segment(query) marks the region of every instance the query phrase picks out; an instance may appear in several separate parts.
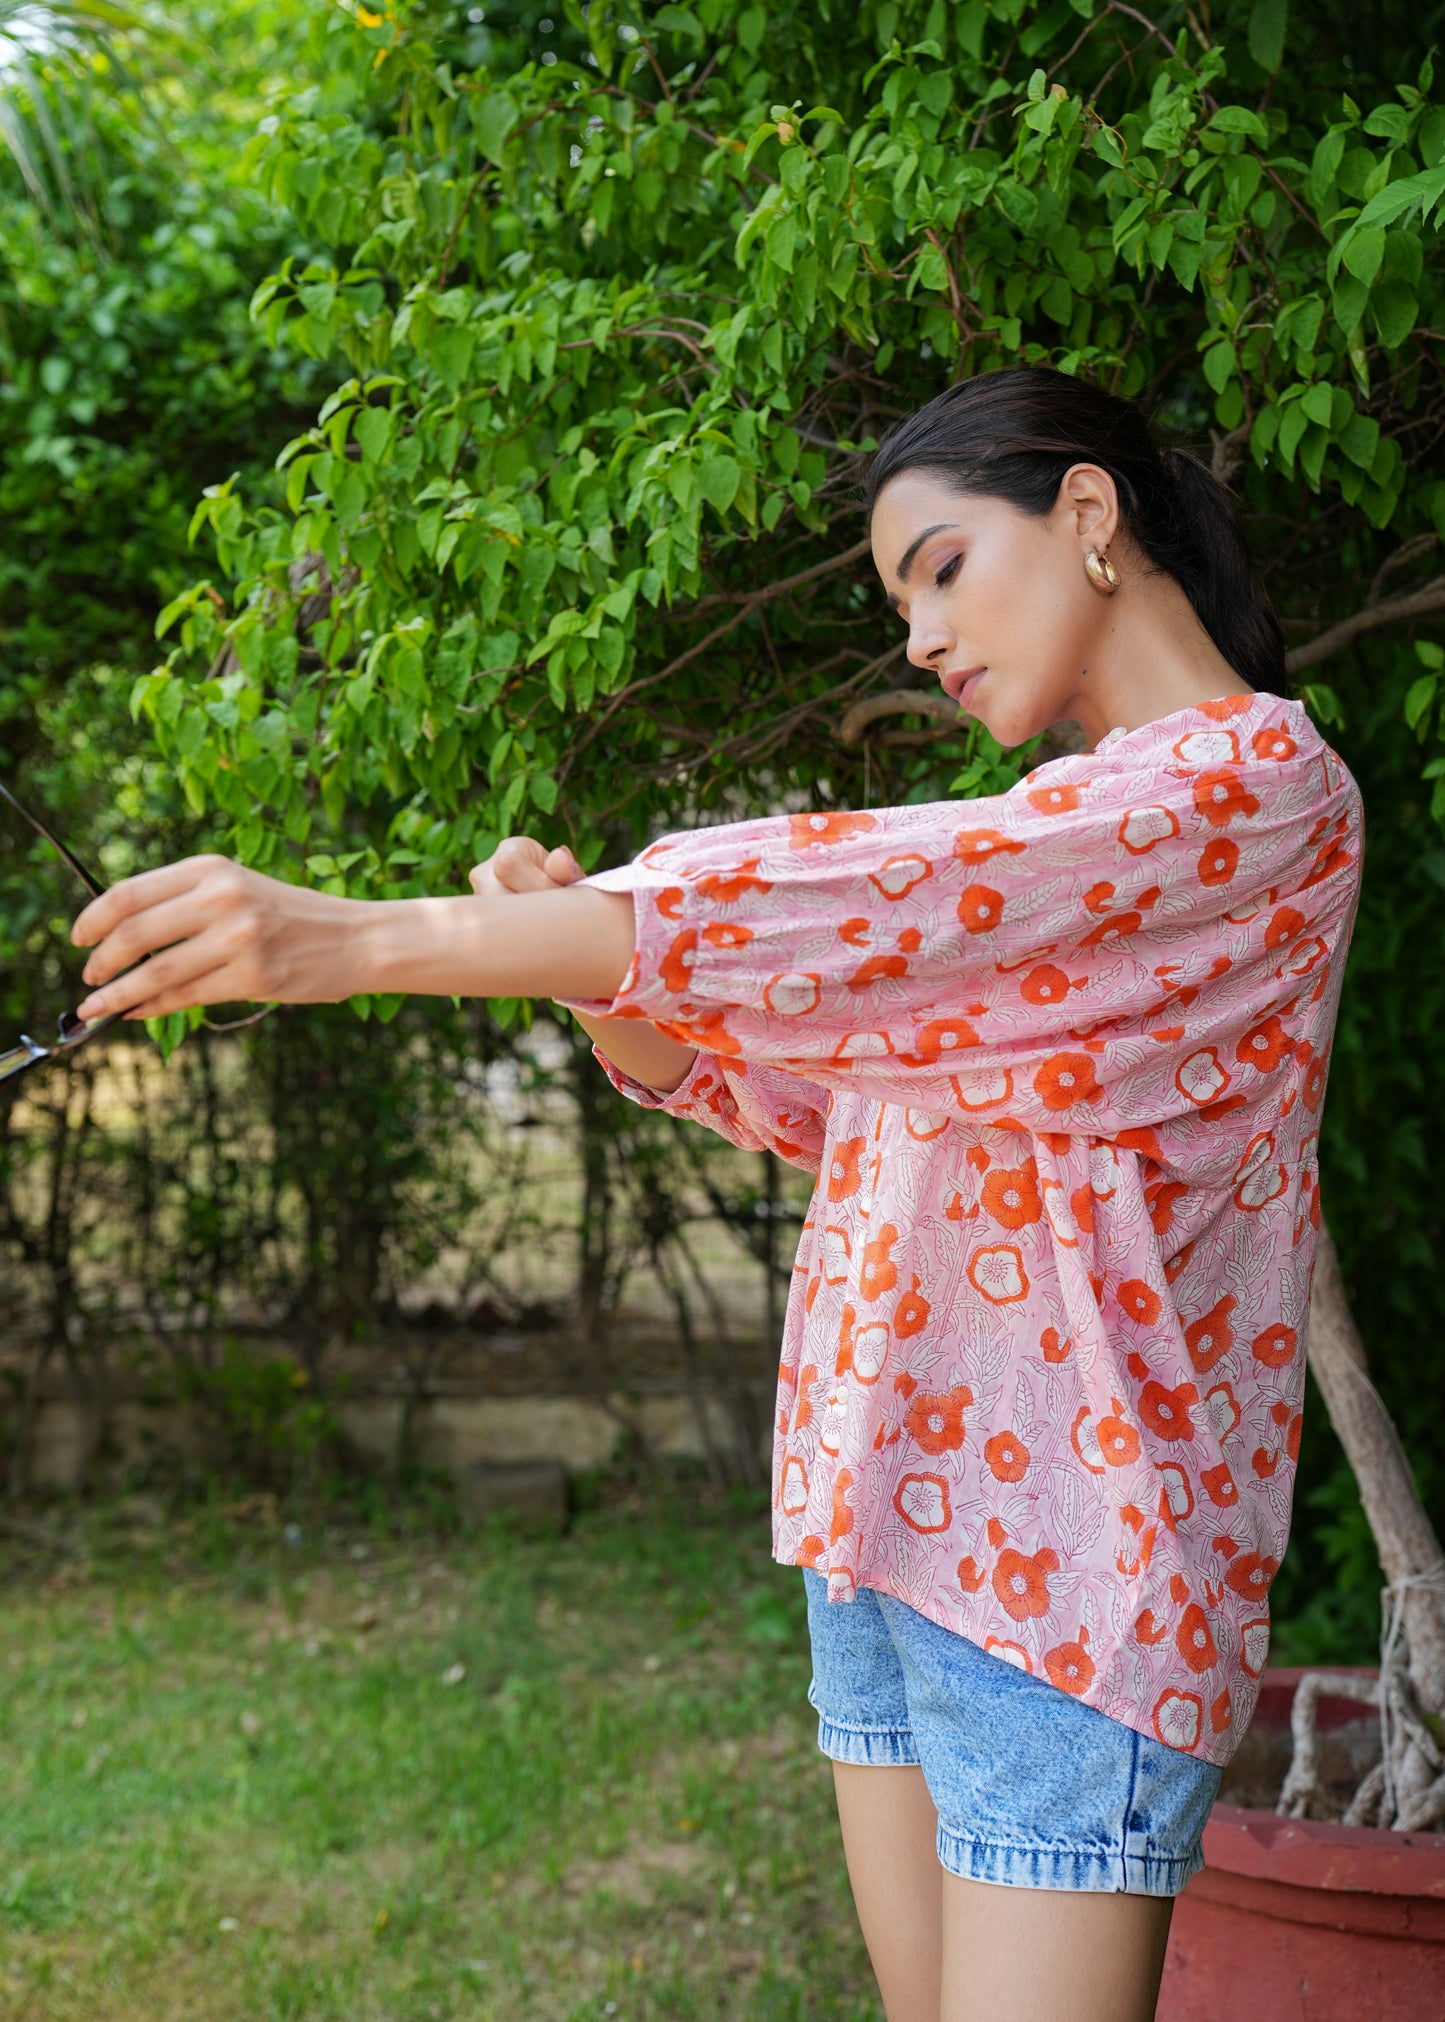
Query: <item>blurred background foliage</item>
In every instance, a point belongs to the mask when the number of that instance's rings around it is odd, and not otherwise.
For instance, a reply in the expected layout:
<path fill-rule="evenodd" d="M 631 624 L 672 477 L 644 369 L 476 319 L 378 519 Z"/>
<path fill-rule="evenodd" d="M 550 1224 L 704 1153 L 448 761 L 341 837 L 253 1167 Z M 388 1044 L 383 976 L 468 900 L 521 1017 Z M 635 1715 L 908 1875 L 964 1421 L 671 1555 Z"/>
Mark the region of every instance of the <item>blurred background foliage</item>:
<path fill-rule="evenodd" d="M 601 861 L 666 825 L 782 806 L 876 803 L 996 788 L 1020 763 L 918 712 L 899 638 L 870 580 L 857 493 L 865 444 L 955 376 L 1031 357 L 1104 378 L 1201 446 L 1245 498 L 1306 696 L 1362 782 L 1371 826 L 1366 882 L 1325 1120 L 1326 1200 L 1374 1367 L 1438 1520 L 1445 1494 L 1445 1296 L 1431 1159 L 1445 1119 L 1435 1035 L 1445 964 L 1438 619 L 1445 607 L 1441 256 L 1445 115 L 1432 68 L 1441 7 L 1268 0 L 1132 7 L 1101 0 L 697 0 L 693 7 L 621 1 L 256 0 L 224 8 L 24 8 L 9 72 L 0 207 L 0 763 L 108 878 L 203 843 L 358 893 L 450 889 L 502 833 L 536 828 Z M 379 1003 L 394 1028 L 322 1011 L 183 1047 L 147 1135 L 97 1113 L 93 1068 L 28 1092 L 0 1118 L 7 1252 L 103 1423 L 113 1308 L 94 1289 L 138 1276 L 157 1310 L 223 1314 L 244 1281 L 307 1340 L 383 1325 L 392 1286 L 479 1210 L 457 1178 L 448 1096 L 469 1060 L 507 1055 L 517 1032 L 469 1009 Z M 1295 1543 L 1276 1589 L 1284 1657 L 1369 1657 L 1379 1575 L 1357 1497 L 1316 1397 L 1306 1423 Z M 646 1260 L 666 1187 L 617 1191 L 641 1154 L 574 1052 L 559 1073 L 577 1108 L 581 1304 L 609 1243 Z M 0 1009 L 16 1023 L 62 1008 L 75 971 L 60 930 L 76 896 L 20 833 L 0 862 Z M 298 1088 L 340 1090 L 325 1153 L 351 1181 L 320 1188 Z M 766 1188 L 725 1195 L 740 1241 Z M 850 706 L 883 695 L 887 710 L 845 736 Z"/>

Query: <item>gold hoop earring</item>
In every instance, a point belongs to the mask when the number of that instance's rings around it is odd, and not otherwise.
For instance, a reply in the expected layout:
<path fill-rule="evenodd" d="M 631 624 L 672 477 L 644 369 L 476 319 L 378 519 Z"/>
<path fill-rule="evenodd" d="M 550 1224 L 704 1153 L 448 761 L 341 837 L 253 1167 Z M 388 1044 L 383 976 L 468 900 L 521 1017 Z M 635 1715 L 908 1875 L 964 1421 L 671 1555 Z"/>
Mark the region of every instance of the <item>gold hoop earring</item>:
<path fill-rule="evenodd" d="M 1120 575 L 1106 554 L 1091 548 L 1084 556 L 1084 569 L 1091 583 L 1101 594 L 1112 596 L 1120 586 Z"/>

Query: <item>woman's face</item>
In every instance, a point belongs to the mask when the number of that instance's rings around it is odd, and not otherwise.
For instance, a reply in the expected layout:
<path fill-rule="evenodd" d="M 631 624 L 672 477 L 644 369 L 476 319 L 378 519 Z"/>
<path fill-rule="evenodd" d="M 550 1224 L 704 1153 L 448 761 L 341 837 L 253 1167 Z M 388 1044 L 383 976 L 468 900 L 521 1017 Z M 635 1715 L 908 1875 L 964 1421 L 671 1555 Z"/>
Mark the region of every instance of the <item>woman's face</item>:
<path fill-rule="evenodd" d="M 1065 474 L 1055 508 L 1045 516 L 1027 514 L 997 498 L 958 492 L 929 471 L 902 472 L 885 485 L 874 506 L 871 529 L 874 560 L 892 604 L 909 628 L 908 658 L 937 677 L 944 691 L 984 724 L 1002 746 L 1011 747 L 1065 719 L 1089 720 L 1088 667 L 1102 661 L 1115 614 L 1084 573 L 1083 558 L 1089 548 L 1106 549 L 1115 531 L 1118 505 L 1112 482 L 1104 472 L 1081 464 Z"/>

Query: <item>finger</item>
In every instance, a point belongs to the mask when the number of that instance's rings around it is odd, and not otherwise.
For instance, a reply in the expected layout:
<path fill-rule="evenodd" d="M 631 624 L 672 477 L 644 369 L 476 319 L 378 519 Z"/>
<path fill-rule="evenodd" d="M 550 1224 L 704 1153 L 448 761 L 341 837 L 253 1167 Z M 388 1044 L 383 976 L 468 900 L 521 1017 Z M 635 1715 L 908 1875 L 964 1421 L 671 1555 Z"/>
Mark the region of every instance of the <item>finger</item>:
<path fill-rule="evenodd" d="M 546 853 L 542 845 L 533 838 L 508 838 L 501 844 L 491 861 L 495 876 L 502 889 L 512 893 L 531 893 L 548 889 L 552 882 L 546 871 Z"/>
<path fill-rule="evenodd" d="M 479 896 L 486 896 L 496 891 L 498 886 L 490 858 L 474 867 L 469 874 L 469 883 L 473 893 Z"/>
<path fill-rule="evenodd" d="M 220 967 L 182 987 L 162 991 L 155 996 L 147 998 L 123 1015 L 127 1022 L 137 1022 L 200 1006 L 253 1001 L 248 998 L 239 997 L 231 968 Z"/>
<path fill-rule="evenodd" d="M 86 1023 L 105 1016 L 126 1015 L 162 992 L 181 992 L 178 1002 L 188 1005 L 212 1001 L 237 1001 L 252 994 L 239 980 L 232 947 L 224 931 L 213 927 L 154 956 L 91 994 L 77 1008 L 77 1013 Z M 216 999 L 182 994 L 198 987 L 200 979 L 224 967 L 232 978 L 228 993 Z"/>
<path fill-rule="evenodd" d="M 142 957 L 199 933 L 208 923 L 208 915 L 192 890 L 128 915 L 94 948 L 82 973 L 87 985 L 100 986 L 139 961 Z"/>
<path fill-rule="evenodd" d="M 551 851 L 545 860 L 545 869 L 550 880 L 557 885 L 570 885 L 584 878 L 585 874 L 570 848 L 564 845 Z"/>
<path fill-rule="evenodd" d="M 93 946 L 133 913 L 169 899 L 192 888 L 210 871 L 227 860 L 211 854 L 184 859 L 122 881 L 91 902 L 77 917 L 70 932 L 76 946 Z"/>

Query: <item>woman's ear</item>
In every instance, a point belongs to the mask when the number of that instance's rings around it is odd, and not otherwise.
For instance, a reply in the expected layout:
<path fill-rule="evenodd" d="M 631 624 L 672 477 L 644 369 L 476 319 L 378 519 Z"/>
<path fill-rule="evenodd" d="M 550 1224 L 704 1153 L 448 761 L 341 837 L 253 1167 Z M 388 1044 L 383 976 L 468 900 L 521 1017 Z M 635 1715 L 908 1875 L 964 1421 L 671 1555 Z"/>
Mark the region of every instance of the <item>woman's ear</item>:
<path fill-rule="evenodd" d="M 1120 517 L 1117 488 L 1111 474 L 1097 465 L 1076 464 L 1066 472 L 1060 486 L 1059 506 L 1067 515 L 1082 548 L 1105 553 L 1119 531 Z"/>

